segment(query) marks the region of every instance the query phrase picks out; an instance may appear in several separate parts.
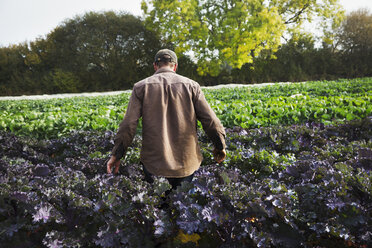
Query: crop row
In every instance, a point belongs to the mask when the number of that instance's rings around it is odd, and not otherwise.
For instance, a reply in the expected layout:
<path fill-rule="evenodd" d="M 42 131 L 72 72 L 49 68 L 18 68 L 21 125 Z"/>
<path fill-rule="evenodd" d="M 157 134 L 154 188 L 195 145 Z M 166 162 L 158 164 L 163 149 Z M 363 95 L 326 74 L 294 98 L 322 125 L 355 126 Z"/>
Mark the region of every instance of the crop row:
<path fill-rule="evenodd" d="M 279 125 L 297 124 L 314 121 L 328 124 L 347 120 L 362 119 L 372 114 L 372 78 L 350 80 L 298 83 L 260 87 L 248 87 L 213 89 L 203 89 L 208 101 L 225 127 L 239 126 L 245 128 L 252 128 Z M 116 130 L 123 117 L 129 98 L 129 92 L 118 96 L 92 97 L 77 97 L 68 99 L 0 101 L 0 130 L 10 131 L 18 135 L 34 136 L 40 138 L 53 138 L 65 135 L 74 130 Z"/>
<path fill-rule="evenodd" d="M 210 144 L 203 132 L 199 134 L 204 160 L 193 181 L 185 184 L 170 193 L 166 199 L 168 207 L 164 206 L 164 192 L 171 187 L 164 179 L 158 177 L 152 185 L 144 182 L 139 162 L 140 136 L 136 136 L 133 144 L 120 168 L 119 175 L 106 175 L 105 165 L 111 149 L 114 132 L 90 131 L 76 132 L 65 137 L 52 140 L 38 140 L 26 137 L 17 137 L 10 133 L 0 132 L 0 242 L 5 247 L 317 247 L 372 247 L 371 229 L 372 187 L 371 167 L 372 159 L 372 119 L 359 120 L 335 125 L 311 124 L 260 128 L 247 130 L 241 128 L 227 129 L 227 159 L 222 165 L 214 164 L 210 152 Z"/>
<path fill-rule="evenodd" d="M 204 159 L 192 182 L 184 184 L 165 198 L 165 192 L 170 186 L 165 179 L 159 178 L 151 185 L 144 181 L 139 163 L 141 142 L 140 134 L 136 136 L 123 161 L 118 175 L 106 175 L 105 165 L 113 145 L 113 137 L 129 100 L 129 94 L 103 97 L 79 97 L 68 99 L 0 102 L 0 243 L 5 247 L 370 247 L 372 243 L 371 227 L 372 189 L 371 165 L 372 161 L 372 123 L 371 112 L 372 78 L 323 82 L 313 82 L 255 87 L 204 89 L 206 97 L 226 128 L 227 159 L 221 164 L 215 164 L 211 154 L 212 146 L 203 132 L 197 132 Z"/>

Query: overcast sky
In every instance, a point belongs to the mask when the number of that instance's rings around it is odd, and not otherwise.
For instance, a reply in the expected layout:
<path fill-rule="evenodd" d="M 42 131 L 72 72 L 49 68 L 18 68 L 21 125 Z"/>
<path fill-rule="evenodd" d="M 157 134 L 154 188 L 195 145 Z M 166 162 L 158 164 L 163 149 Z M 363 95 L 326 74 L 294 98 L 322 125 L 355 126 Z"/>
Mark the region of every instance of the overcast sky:
<path fill-rule="evenodd" d="M 43 37 L 51 31 L 57 26 L 67 19 L 73 18 L 77 15 L 81 15 L 89 11 L 105 11 L 103 10 L 126 11 L 139 17 L 142 13 L 140 8 L 141 0 L 0 0 L 0 46 L 7 46 L 10 44 L 15 44 L 26 41 L 32 41 L 39 37 Z M 339 0 L 347 12 L 362 8 L 367 8 L 372 12 L 372 0 Z"/>

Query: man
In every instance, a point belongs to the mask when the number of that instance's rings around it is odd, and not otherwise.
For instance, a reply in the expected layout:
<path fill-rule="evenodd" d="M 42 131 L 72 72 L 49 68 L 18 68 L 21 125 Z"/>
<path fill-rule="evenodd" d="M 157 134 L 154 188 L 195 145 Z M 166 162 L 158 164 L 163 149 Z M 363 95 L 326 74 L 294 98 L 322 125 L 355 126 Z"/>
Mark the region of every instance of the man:
<path fill-rule="evenodd" d="M 153 183 L 152 175 L 162 176 L 168 179 L 174 190 L 183 181 L 191 181 L 195 172 L 199 167 L 202 160 L 197 135 L 197 119 L 202 123 L 203 128 L 215 147 L 213 153 L 216 162 L 221 163 L 225 158 L 225 131 L 220 121 L 208 104 L 198 83 L 188 78 L 176 74 L 177 65 L 177 56 L 172 50 L 162 49 L 156 53 L 154 64 L 155 74 L 139 82 L 134 85 L 125 116 L 114 139 L 114 146 L 111 157 L 107 164 L 107 173 L 118 172 L 121 159 L 132 142 L 135 134 L 139 118 L 142 117 L 142 146 L 140 159 L 144 172 L 146 181 Z"/>

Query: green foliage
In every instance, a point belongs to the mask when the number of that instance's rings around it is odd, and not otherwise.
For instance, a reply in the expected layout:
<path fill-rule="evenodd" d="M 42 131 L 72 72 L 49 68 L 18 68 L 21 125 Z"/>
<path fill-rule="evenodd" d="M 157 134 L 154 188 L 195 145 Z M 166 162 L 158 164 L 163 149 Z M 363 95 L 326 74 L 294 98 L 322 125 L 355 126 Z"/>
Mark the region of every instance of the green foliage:
<path fill-rule="evenodd" d="M 141 137 L 137 134 L 120 168 L 119 175 L 107 175 L 105 171 L 107 159 L 112 149 L 115 132 L 128 104 L 129 93 L 115 96 L 25 101 L 0 101 L 0 243 L 7 247 L 124 247 L 362 247 L 369 247 L 372 243 L 370 232 L 372 223 L 371 209 L 372 191 L 371 163 L 372 159 L 371 78 L 350 80 L 328 81 L 239 88 L 203 89 L 206 97 L 226 128 L 227 159 L 221 164 L 215 164 L 211 154 L 213 147 L 205 134 L 199 130 L 198 137 L 204 160 L 193 181 L 182 185 L 165 197 L 165 193 L 171 186 L 162 178 L 156 178 L 153 185 L 144 182 L 140 164 Z"/>
<path fill-rule="evenodd" d="M 164 43 L 172 43 L 177 53 L 187 53 L 191 52 L 197 61 L 199 73 L 203 75 L 208 74 L 215 76 L 225 69 L 240 68 L 245 64 L 250 63 L 265 50 L 276 51 L 280 44 L 280 38 L 287 31 L 292 37 L 306 20 L 310 22 L 317 17 L 321 17 L 324 24 L 334 19 L 340 19 L 343 14 L 336 0 L 310 1 L 297 0 L 288 2 L 283 0 L 263 1 L 241 1 L 231 0 L 227 1 L 211 0 L 185 0 L 181 1 L 155 0 L 143 0 L 142 5 L 146 20 L 146 26 L 161 34 Z"/>
<path fill-rule="evenodd" d="M 372 13 L 365 9 L 359 9 L 359 10 L 352 12 L 346 17 L 336 35 L 336 40 L 337 44 L 336 48 L 341 50 L 342 57 L 344 66 L 344 70 L 348 72 L 350 76 L 355 77 L 359 75 L 372 75 L 372 63 L 370 58 L 372 55 Z"/>
<path fill-rule="evenodd" d="M 371 115 L 372 87 L 371 77 L 362 79 L 298 83 L 278 85 L 271 85 L 263 87 L 252 87 L 209 89 L 204 89 L 207 100 L 225 127 L 239 126 L 245 128 L 253 128 L 266 126 L 285 125 L 313 122 L 321 122 L 327 124 L 348 120 L 361 119 Z M 69 99 L 38 100 L 24 101 L 0 101 L 0 130 L 10 131 L 18 135 L 32 135 L 39 138 L 51 138 L 63 136 L 74 130 L 108 130 L 115 131 L 123 117 L 128 101 L 130 92 L 118 96 L 96 97 L 92 98 L 86 97 L 77 97 Z"/>
<path fill-rule="evenodd" d="M 338 40 L 343 51 L 352 53 L 365 51 L 371 49 L 372 37 L 372 14 L 366 9 L 359 9 L 359 10 L 352 12 L 348 15 L 346 17 L 342 24 L 338 34 Z"/>
<path fill-rule="evenodd" d="M 369 247 L 372 243 L 370 232 L 372 224 L 371 205 L 372 119 L 366 119 L 326 126 L 320 123 L 247 129 L 238 127 L 226 129 L 228 159 L 221 165 L 206 158 L 191 183 L 184 183 L 165 198 L 163 193 L 171 187 L 165 179 L 156 177 L 153 185 L 144 182 L 139 160 L 140 136 L 136 136 L 131 149 L 131 157 L 136 158 L 137 162 L 127 158 L 122 162 L 118 176 L 105 173 L 105 164 L 112 148 L 115 132 L 81 131 L 54 140 L 37 140 L 33 138 L 17 137 L 10 133 L 0 131 L 0 242 L 6 247 L 164 247 Z M 203 132 L 198 134 L 203 154 L 208 154 L 209 141 Z"/>
<path fill-rule="evenodd" d="M 280 42 L 280 37 L 284 29 L 283 23 L 279 15 L 277 8 L 265 6 L 263 2 L 255 1 L 216 1 L 212 0 L 206 1 L 189 0 L 183 1 L 143 1 L 142 5 L 146 18 L 146 25 L 157 32 L 161 33 L 165 42 L 172 42 L 177 53 L 193 52 L 193 56 L 197 58 L 198 70 L 199 74 L 205 74 L 218 75 L 222 66 L 227 66 L 240 69 L 243 64 L 251 62 L 253 57 L 258 55 L 264 49 L 277 48 Z"/>
<path fill-rule="evenodd" d="M 335 82 L 312 82 L 281 85 L 276 85 L 261 87 L 248 87 L 228 89 L 228 88 L 217 90 L 207 90 L 205 94 L 211 105 L 226 127 L 240 126 L 246 128 L 284 124 L 302 123 L 312 121 L 327 123 L 335 121 L 351 120 L 357 118 L 363 118 L 370 115 L 371 111 L 371 79 L 361 79 L 359 80 L 346 80 Z"/>
<path fill-rule="evenodd" d="M 79 90 L 101 90 L 128 89 L 135 83 L 147 75 L 151 75 L 151 67 L 154 55 L 160 47 L 157 37 L 151 32 L 146 30 L 140 19 L 129 14 L 123 13 L 105 12 L 101 13 L 89 12 L 82 16 L 78 16 L 73 19 L 68 20 L 48 34 L 47 39 L 50 44 L 49 54 L 54 57 L 50 57 L 55 64 L 64 70 L 73 72 L 78 76 L 81 82 L 79 86 Z"/>
<path fill-rule="evenodd" d="M 129 93 L 117 96 L 89 98 L 79 97 L 68 99 L 63 99 L 28 101 L 23 100 L 18 102 L 6 101 L 0 101 L 1 119 L 0 123 L 1 129 L 5 129 L 10 131 L 19 135 L 27 135 L 31 134 L 36 137 L 43 138 L 60 137 L 74 130 L 116 130 L 121 119 L 123 118 L 126 106 L 129 100 Z"/>
<path fill-rule="evenodd" d="M 337 28 L 342 20 L 344 16 L 344 11 L 341 5 L 338 0 L 324 0 L 320 1 L 314 0 L 294 0 L 290 1 L 284 0 L 273 0 L 275 1 L 270 1 L 270 5 L 278 8 L 280 14 L 288 28 L 287 32 L 291 35 L 296 35 L 304 29 L 304 25 L 306 22 L 311 23 L 316 19 L 321 20 L 318 22 L 319 28 L 323 28 L 323 31 L 327 31 L 331 28 Z"/>
<path fill-rule="evenodd" d="M 111 11 L 99 13 L 91 12 L 65 21 L 57 27 L 44 38 L 38 39 L 27 44 L 22 44 L 5 48 L 0 48 L 0 95 L 34 94 L 61 93 L 89 91 L 107 91 L 132 88 L 133 84 L 144 77 L 152 74 L 152 64 L 154 55 L 161 46 L 156 35 L 145 28 L 142 21 L 138 17 L 125 13 L 116 13 Z"/>
<path fill-rule="evenodd" d="M 78 92 L 106 91 L 131 88 L 135 82 L 153 73 L 152 63 L 154 54 L 164 45 L 178 49 L 179 63 L 178 72 L 182 75 L 189 77 L 206 86 L 230 83 L 251 84 L 249 83 L 321 80 L 328 80 L 372 76 L 370 39 L 370 13 L 366 10 L 360 10 L 349 14 L 343 22 L 343 14 L 336 0 L 308 1 L 299 0 L 291 1 L 200 1 L 143 1 L 143 7 L 152 23 L 125 13 L 103 12 L 90 12 L 65 21 L 58 26 L 44 38 L 39 38 L 33 41 L 0 48 L 0 96 Z M 320 27 L 324 24 L 329 28 L 321 48 L 317 47 L 313 35 L 303 32 L 303 24 L 310 20 L 318 20 L 322 19 Z M 166 35 L 149 31 L 144 27 L 159 23 L 160 18 L 163 22 L 157 26 L 173 25 L 176 30 L 165 29 Z M 278 17 L 286 28 L 281 31 L 286 42 L 278 47 L 278 31 L 282 25 L 272 26 L 273 22 L 278 22 Z M 152 20 L 151 16 L 157 14 L 156 9 L 151 9 L 152 4 L 158 4 L 166 14 Z M 173 38 L 178 35 L 180 44 L 169 43 L 164 40 Z M 203 76 L 197 73 L 205 72 Z M 208 75 L 208 71 L 215 76 Z"/>
<path fill-rule="evenodd" d="M 53 92 L 67 92 L 74 93 L 78 92 L 77 85 L 80 85 L 79 80 L 73 73 L 69 72 L 65 72 L 60 69 L 56 69 L 55 71 L 50 74 L 51 78 L 50 83 L 51 83 L 53 88 Z"/>

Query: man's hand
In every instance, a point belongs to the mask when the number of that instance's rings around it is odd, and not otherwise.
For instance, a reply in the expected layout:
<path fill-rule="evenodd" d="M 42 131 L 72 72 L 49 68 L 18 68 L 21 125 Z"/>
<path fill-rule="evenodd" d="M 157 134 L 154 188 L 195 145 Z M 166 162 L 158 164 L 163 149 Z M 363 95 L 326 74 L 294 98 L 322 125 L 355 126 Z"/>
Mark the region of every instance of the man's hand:
<path fill-rule="evenodd" d="M 213 151 L 214 159 L 217 163 L 222 163 L 220 162 L 224 161 L 225 157 L 226 157 L 226 153 L 225 149 L 221 150 L 219 150 L 215 148 Z"/>
<path fill-rule="evenodd" d="M 114 168 L 114 174 L 118 173 L 119 168 L 120 164 L 120 158 L 118 161 L 115 156 L 111 156 L 110 160 L 107 163 L 107 173 L 110 174 L 112 173 L 112 169 Z"/>

